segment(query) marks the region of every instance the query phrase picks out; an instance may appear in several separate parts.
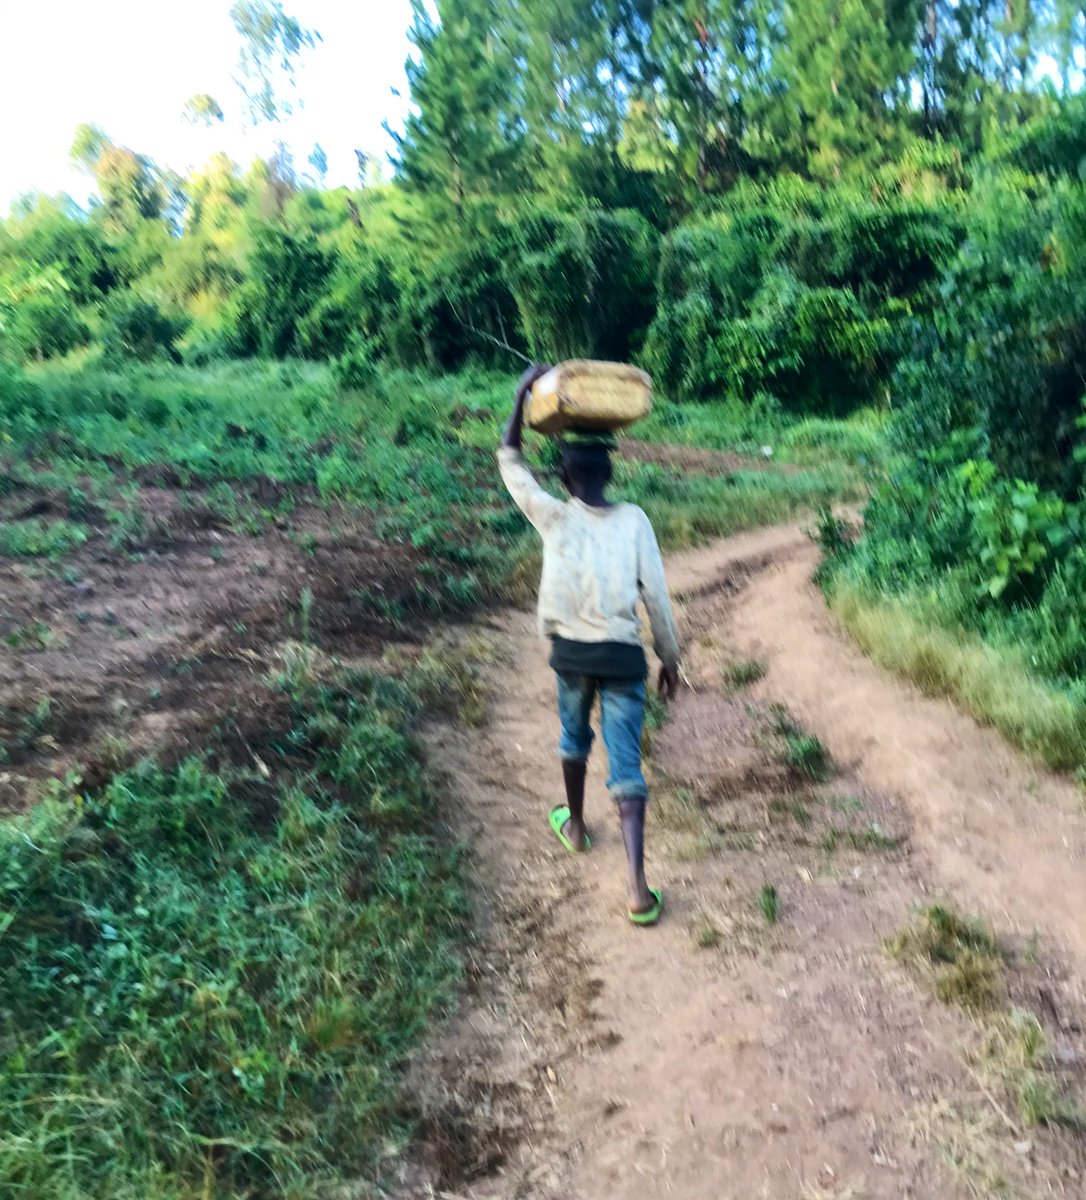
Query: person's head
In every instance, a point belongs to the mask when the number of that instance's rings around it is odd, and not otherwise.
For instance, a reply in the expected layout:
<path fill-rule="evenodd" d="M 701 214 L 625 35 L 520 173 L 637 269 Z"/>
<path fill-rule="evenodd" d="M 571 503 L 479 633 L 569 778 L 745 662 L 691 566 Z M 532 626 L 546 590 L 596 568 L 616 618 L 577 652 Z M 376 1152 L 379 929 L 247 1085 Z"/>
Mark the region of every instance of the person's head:
<path fill-rule="evenodd" d="M 564 448 L 561 462 L 560 477 L 563 484 L 573 496 L 581 498 L 602 496 L 604 490 L 612 477 L 612 466 L 609 447 L 605 444 L 595 443 L 582 444 L 572 443 Z"/>

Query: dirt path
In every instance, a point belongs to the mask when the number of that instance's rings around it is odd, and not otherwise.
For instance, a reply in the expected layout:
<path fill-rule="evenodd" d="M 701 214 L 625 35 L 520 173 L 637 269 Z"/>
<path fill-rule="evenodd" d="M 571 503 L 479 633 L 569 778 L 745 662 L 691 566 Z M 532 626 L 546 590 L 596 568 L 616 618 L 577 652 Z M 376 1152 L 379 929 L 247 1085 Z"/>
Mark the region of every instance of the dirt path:
<path fill-rule="evenodd" d="M 981 911 L 1006 933 L 1040 932 L 1046 966 L 1018 984 L 1021 1004 L 1052 1010 L 1067 1062 L 1079 1062 L 1084 938 L 1086 816 L 1069 786 L 1022 765 L 998 740 L 942 704 L 923 699 L 865 662 L 839 634 L 809 582 L 814 553 L 798 528 L 778 528 L 738 537 L 672 560 L 669 579 L 682 604 L 690 687 L 655 740 L 649 877 L 667 891 L 666 919 L 653 931 L 636 930 L 623 919 L 621 840 L 595 763 L 590 783 L 591 855 L 566 856 L 546 831 L 546 811 L 559 800 L 553 685 L 530 615 L 507 613 L 490 631 L 505 653 L 489 725 L 473 734 L 435 732 L 431 749 L 478 851 L 474 863 L 484 904 L 468 1004 L 424 1072 L 434 1120 L 423 1176 L 405 1183 L 405 1194 L 469 1200 L 568 1197 L 577 1200 L 957 1200 L 1004 1179 L 1000 1196 L 1083 1195 L 1079 1152 L 1064 1139 L 1026 1133 L 964 1061 L 961 1047 L 976 1031 L 957 1010 L 937 1004 L 884 957 L 879 943 L 903 925 L 912 906 L 946 894 L 964 911 Z M 833 779 L 816 785 L 782 757 L 782 716 L 768 702 L 780 701 L 826 743 L 837 765 Z M 737 660 L 755 655 L 769 670 L 754 690 L 729 687 Z M 768 923 L 758 900 L 769 885 L 778 897 L 779 921 Z"/>
<path fill-rule="evenodd" d="M 989 916 L 996 925 L 1028 934 L 1040 929 L 1074 957 L 1077 977 L 1086 980 L 1086 824 L 1082 791 L 1070 782 L 1027 764 L 993 730 L 983 729 L 946 702 L 929 699 L 874 666 L 844 639 L 809 579 L 817 558 L 810 546 L 757 579 L 737 607 L 730 633 L 740 652 L 764 657 L 771 666 L 765 689 L 784 696 L 808 726 L 826 740 L 837 759 L 854 765 L 874 787 L 894 791 L 906 802 L 915 819 L 914 845 L 928 859 L 926 874 L 936 885 Z"/>

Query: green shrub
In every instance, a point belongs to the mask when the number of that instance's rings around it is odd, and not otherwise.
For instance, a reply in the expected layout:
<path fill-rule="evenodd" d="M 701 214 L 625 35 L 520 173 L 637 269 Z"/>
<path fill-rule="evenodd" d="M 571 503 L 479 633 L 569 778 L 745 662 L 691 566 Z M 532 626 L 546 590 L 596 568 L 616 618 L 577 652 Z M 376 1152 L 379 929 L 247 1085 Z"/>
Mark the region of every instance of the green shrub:
<path fill-rule="evenodd" d="M 935 304 L 935 281 L 962 239 L 960 224 L 955 210 L 898 201 L 878 203 L 849 192 L 778 185 L 739 187 L 710 219 L 679 227 L 664 244 L 658 281 L 658 309 L 646 343 L 647 362 L 670 393 L 693 400 L 728 394 L 748 399 L 767 390 L 787 408 L 808 413 L 844 413 L 882 399 L 899 347 L 900 329 L 905 318 Z"/>
<path fill-rule="evenodd" d="M 653 311 L 652 294 L 657 254 L 657 236 L 645 219 L 632 211 L 601 212 L 590 210 L 574 215 L 536 209 L 507 224 L 508 254 L 505 271 L 528 346 L 537 358 L 553 361 L 574 356 L 626 360 L 640 345 Z"/>
<path fill-rule="evenodd" d="M 516 317 L 516 305 L 506 277 L 505 258 L 508 249 L 500 237 L 484 241 L 472 241 L 447 250 L 424 269 L 413 268 L 404 289 L 400 311 L 391 331 L 394 358 L 406 367 L 422 366 L 441 371 L 454 371 L 470 363 L 498 364 L 507 368 L 511 358 L 499 345 L 505 343 L 522 352 L 526 347 Z"/>
<path fill-rule="evenodd" d="M 128 295 L 124 295 L 110 302 L 106 308 L 101 335 L 103 354 L 108 360 L 149 362 L 160 357 L 176 359 L 175 344 L 185 331 L 185 322 L 167 316 L 154 304 Z"/>
<path fill-rule="evenodd" d="M 376 346 L 373 340 L 354 335 L 347 343 L 342 354 L 332 362 L 332 375 L 341 388 L 363 391 L 374 389 L 378 386 L 380 376 L 375 354 Z"/>
<path fill-rule="evenodd" d="M 948 301 L 909 329 L 893 382 L 894 408 L 888 427 L 887 474 L 865 511 L 863 539 L 838 561 L 836 569 L 873 604 L 900 594 L 939 627 L 926 636 L 914 629 L 909 639 L 942 661 L 939 684 L 1020 742 L 1043 746 L 1047 759 L 1071 764 L 1079 759 L 1080 719 L 1072 710 L 1085 696 L 1086 635 L 1080 616 L 1086 596 L 1080 553 L 1086 456 L 1081 449 L 1082 378 L 1086 377 L 1086 257 L 1080 250 L 1086 218 L 1082 189 L 1061 185 L 1050 189 L 1009 173 L 990 176 L 968 215 L 969 236 L 944 273 L 940 289 Z M 973 646 L 966 633 L 981 637 L 998 657 L 1008 653 L 1020 658 L 1067 698 L 1028 714 L 997 686 L 979 656 L 952 647 L 956 629 L 959 642 Z M 908 664 L 916 655 L 901 648 L 890 656 Z M 873 631 L 872 643 L 895 640 Z"/>
<path fill-rule="evenodd" d="M 58 268 L 37 269 L 33 264 L 26 264 L 5 278 L 0 261 L 0 354 L 18 362 L 37 362 L 61 356 L 86 342 L 90 331 L 72 297 L 67 282 Z"/>

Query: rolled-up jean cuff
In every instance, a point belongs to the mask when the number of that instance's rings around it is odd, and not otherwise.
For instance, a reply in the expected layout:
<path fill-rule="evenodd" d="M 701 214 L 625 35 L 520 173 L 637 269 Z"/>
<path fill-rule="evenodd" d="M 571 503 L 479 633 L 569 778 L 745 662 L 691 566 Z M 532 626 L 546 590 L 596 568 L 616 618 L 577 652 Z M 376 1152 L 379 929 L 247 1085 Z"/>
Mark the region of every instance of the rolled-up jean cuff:
<path fill-rule="evenodd" d="M 625 800 L 636 800 L 644 802 L 648 801 L 648 791 L 644 784 L 638 783 L 621 783 L 611 784 L 609 789 L 612 800 L 616 803 Z"/>
<path fill-rule="evenodd" d="M 590 756 L 590 752 L 584 752 L 568 751 L 558 750 L 558 757 L 562 762 L 579 763 L 587 764 Z"/>

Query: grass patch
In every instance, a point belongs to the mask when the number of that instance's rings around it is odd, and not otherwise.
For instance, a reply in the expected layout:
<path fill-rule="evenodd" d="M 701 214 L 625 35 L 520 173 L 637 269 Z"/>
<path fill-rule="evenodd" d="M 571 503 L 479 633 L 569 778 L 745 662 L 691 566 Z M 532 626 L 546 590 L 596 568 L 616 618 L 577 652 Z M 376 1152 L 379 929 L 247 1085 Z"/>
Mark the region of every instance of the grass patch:
<path fill-rule="evenodd" d="M 757 907 L 768 924 L 776 924 L 779 918 L 780 904 L 779 895 L 776 886 L 766 883 L 757 895 Z"/>
<path fill-rule="evenodd" d="M 36 518 L 29 518 L 24 520 L 0 522 L 0 555 L 11 557 L 40 557 L 56 559 L 85 543 L 88 538 L 88 531 L 84 525 L 63 519 L 48 521 Z"/>
<path fill-rule="evenodd" d="M 751 685 L 764 677 L 767 669 L 764 663 L 755 659 L 726 661 L 721 668 L 726 693 L 731 694 Z"/>
<path fill-rule="evenodd" d="M 703 915 L 693 927 L 692 936 L 695 946 L 700 949 L 712 949 L 719 945 L 722 936 L 720 930 L 709 917 Z"/>
<path fill-rule="evenodd" d="M 1007 740 L 1054 769 L 1086 768 L 1086 709 L 1070 697 L 1040 682 L 1012 649 L 985 644 L 978 636 L 962 631 L 952 631 L 924 621 L 906 602 L 875 597 L 843 578 L 832 585 L 829 603 L 850 633 L 872 660 L 911 679 L 928 695 L 950 697 L 981 722 L 994 726 Z"/>
<path fill-rule="evenodd" d="M 37 621 L 32 624 L 18 627 L 5 636 L 3 640 L 8 647 L 14 649 L 37 651 L 49 649 L 56 638 L 49 625 L 41 621 Z"/>
<path fill-rule="evenodd" d="M 439 637 L 429 644 L 414 662 L 409 677 L 414 693 L 425 707 L 428 715 L 443 714 L 454 717 L 468 726 L 478 728 L 486 722 L 488 708 L 489 690 L 487 672 L 502 660 L 502 653 L 495 643 L 478 635 L 469 635 L 462 637 Z"/>
<path fill-rule="evenodd" d="M 618 462 L 616 468 L 613 496 L 641 506 L 651 519 L 662 547 L 674 550 L 770 524 L 781 523 L 802 514 L 813 512 L 835 500 L 858 499 L 863 491 L 839 471 L 824 469 L 785 474 L 771 471 L 751 471 L 722 476 L 684 475 L 655 465 Z"/>
<path fill-rule="evenodd" d="M 768 803 L 768 812 L 774 816 L 791 817 L 799 825 L 805 829 L 812 824 L 812 815 L 805 803 L 797 797 L 776 796 L 771 798 Z"/>
<path fill-rule="evenodd" d="M 171 771 L 147 762 L 117 776 L 100 794 L 82 794 L 75 779 L 56 784 L 52 797 L 25 816 L 0 825 L 0 971 L 5 981 L 0 1019 L 1 1193 L 68 1200 L 98 1195 L 117 1200 L 189 1200 L 198 1194 L 299 1198 L 372 1173 L 382 1153 L 408 1136 L 409 1126 L 396 1093 L 396 1065 L 450 996 L 459 974 L 453 935 L 464 913 L 452 854 L 434 832 L 434 808 L 408 728 L 420 705 L 410 688 L 380 676 L 356 671 L 318 684 L 309 680 L 278 702 L 282 717 L 262 730 L 261 771 L 193 757 Z"/>
<path fill-rule="evenodd" d="M 811 735 L 786 735 L 787 760 L 792 769 L 814 781 L 823 781 L 830 777 L 832 770 L 830 757 L 825 747 L 818 738 Z"/>
<path fill-rule="evenodd" d="M 831 756 L 822 742 L 815 736 L 808 734 L 783 705 L 775 704 L 770 707 L 773 731 L 783 742 L 785 760 L 793 771 L 815 782 L 823 782 L 832 775 L 833 768 Z"/>
<path fill-rule="evenodd" d="M 998 1081 L 1014 1099 L 1018 1117 L 1024 1126 L 1067 1126 L 1078 1129 L 1086 1127 L 1086 1117 L 1081 1106 L 1065 1089 L 1049 1069 L 1050 1049 L 1044 1029 L 1034 1014 L 1022 1009 L 1016 1008 L 992 1018 L 978 1049 L 970 1055 L 970 1064 L 981 1076 Z"/>
<path fill-rule="evenodd" d="M 7 706 L 0 706 L 0 721 L 14 732 L 7 741 L 0 741 L 0 767 L 30 751 L 40 743 L 49 743 L 51 730 L 55 727 L 59 712 L 48 697 L 43 697 L 31 712 L 19 714 Z"/>
<path fill-rule="evenodd" d="M 783 460 L 799 464 L 847 463 L 861 468 L 876 469 L 885 457 L 885 427 L 887 414 L 868 412 L 858 413 L 848 420 L 837 420 L 822 418 L 806 418 L 783 430 L 778 442 Z"/>
<path fill-rule="evenodd" d="M 824 833 L 821 843 L 823 850 L 829 853 L 835 852 L 839 846 L 844 845 L 859 852 L 887 853 L 900 848 L 902 838 L 887 835 L 875 823 L 860 829 L 840 829 L 833 826 Z"/>
<path fill-rule="evenodd" d="M 888 940 L 885 945 L 890 956 L 909 967 L 929 983 L 938 998 L 944 1003 L 955 1004 L 974 1012 L 994 1010 L 1005 999 L 1004 955 L 995 938 L 978 923 L 967 920 L 947 907 L 936 905 L 921 910 L 910 926 Z"/>

